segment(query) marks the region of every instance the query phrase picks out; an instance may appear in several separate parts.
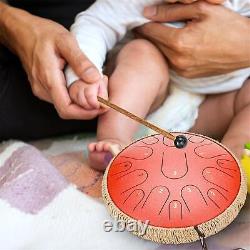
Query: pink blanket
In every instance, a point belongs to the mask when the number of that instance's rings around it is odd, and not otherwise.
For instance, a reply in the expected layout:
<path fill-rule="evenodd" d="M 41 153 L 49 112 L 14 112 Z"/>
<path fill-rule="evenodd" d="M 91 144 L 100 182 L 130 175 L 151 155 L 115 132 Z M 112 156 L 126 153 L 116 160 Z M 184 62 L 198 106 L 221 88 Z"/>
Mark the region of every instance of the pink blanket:
<path fill-rule="evenodd" d="M 0 249 L 70 249 L 103 250 L 107 249 L 121 250 L 126 249 L 137 250 L 195 250 L 201 249 L 199 243 L 180 246 L 160 245 L 139 239 L 126 232 L 121 233 L 115 232 L 106 233 L 103 229 L 103 221 L 111 220 L 101 200 L 101 188 L 102 174 L 89 168 L 84 158 L 83 153 L 76 148 L 70 146 L 72 140 L 65 140 L 53 145 L 49 143 L 37 144 L 41 151 L 30 145 L 16 142 L 0 147 Z M 240 215 L 233 224 L 216 236 L 207 239 L 208 250 L 231 250 L 237 248 L 250 249 L 250 203 L 248 200 Z"/>

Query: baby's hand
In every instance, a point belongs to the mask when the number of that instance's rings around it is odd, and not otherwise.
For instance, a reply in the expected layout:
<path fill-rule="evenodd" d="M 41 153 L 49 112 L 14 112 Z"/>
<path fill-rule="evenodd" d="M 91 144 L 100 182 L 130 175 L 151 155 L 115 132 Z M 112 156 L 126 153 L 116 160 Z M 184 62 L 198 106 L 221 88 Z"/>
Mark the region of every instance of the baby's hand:
<path fill-rule="evenodd" d="M 92 83 L 93 84 L 86 83 L 81 80 L 76 81 L 70 86 L 69 90 L 69 94 L 73 102 L 84 108 L 86 110 L 91 111 L 95 110 L 99 110 L 98 114 L 102 114 L 107 110 L 102 107 L 98 101 L 97 97 L 100 96 L 106 99 L 108 99 L 108 92 L 107 90 L 108 80 L 106 76 L 104 76 L 102 80 L 100 82 Z"/>

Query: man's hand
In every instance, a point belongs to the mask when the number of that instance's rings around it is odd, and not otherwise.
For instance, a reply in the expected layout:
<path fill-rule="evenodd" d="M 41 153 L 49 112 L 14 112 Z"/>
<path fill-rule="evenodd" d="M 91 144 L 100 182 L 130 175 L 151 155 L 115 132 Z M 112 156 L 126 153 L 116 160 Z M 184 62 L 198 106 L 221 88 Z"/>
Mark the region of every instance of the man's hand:
<path fill-rule="evenodd" d="M 67 62 L 82 80 L 88 83 L 93 83 L 99 81 L 101 77 L 100 73 L 84 55 L 81 51 L 75 39 L 71 33 L 62 26 L 52 21 L 34 16 L 24 11 L 9 7 L 4 13 L 4 25 L 2 25 L 5 35 L 5 45 L 14 51 L 19 57 L 28 76 L 34 95 L 43 100 L 53 103 L 60 116 L 65 119 L 91 119 L 95 117 L 99 114 L 100 110 L 93 110 L 87 113 L 83 108 L 71 102 L 66 86 L 64 74 L 64 67 Z"/>
<path fill-rule="evenodd" d="M 171 67 L 184 77 L 193 78 L 222 74 L 243 68 L 250 67 L 250 23 L 249 19 L 231 11 L 222 6 L 209 4 L 203 1 L 199 1 L 188 5 L 178 4 L 172 4 L 149 7 L 145 9 L 145 16 L 156 22 L 187 21 L 187 25 L 183 28 L 179 29 L 170 27 L 157 23 L 149 23 L 137 30 L 140 34 L 154 42 L 162 51 L 166 56 L 170 63 Z"/>

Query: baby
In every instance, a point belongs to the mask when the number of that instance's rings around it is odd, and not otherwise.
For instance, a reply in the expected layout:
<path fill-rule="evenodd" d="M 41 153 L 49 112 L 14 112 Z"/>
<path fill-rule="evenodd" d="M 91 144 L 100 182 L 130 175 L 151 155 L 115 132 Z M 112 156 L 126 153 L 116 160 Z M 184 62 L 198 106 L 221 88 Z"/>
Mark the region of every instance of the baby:
<path fill-rule="evenodd" d="M 222 75 L 191 80 L 181 77 L 169 69 L 166 60 L 160 51 L 152 44 L 146 40 L 134 38 L 129 31 L 148 22 L 143 16 L 143 9 L 149 5 L 162 3 L 164 0 L 97 0 L 88 10 L 79 14 L 70 30 L 74 33 L 81 49 L 94 65 L 102 72 L 107 53 L 111 50 L 123 39 L 123 48 L 116 47 L 112 54 L 117 54 L 114 60 L 108 60 L 107 67 L 105 72 L 109 79 L 105 75 L 102 81 L 92 84 L 83 83 L 69 66 L 66 70 L 66 76 L 70 94 L 73 101 L 87 110 L 97 109 L 101 108 L 97 99 L 98 95 L 105 97 L 109 96 L 110 101 L 141 117 L 145 117 L 160 107 L 164 109 L 166 116 L 158 117 L 156 112 L 157 121 L 161 118 L 162 124 L 158 124 L 166 129 L 187 131 L 192 128 L 198 115 L 198 108 L 205 98 L 205 94 L 221 93 L 239 89 L 250 74 L 249 68 Z M 100 170 L 105 169 L 107 157 L 114 147 L 120 149 L 131 142 L 139 125 L 113 110 L 103 110 L 103 114 L 99 116 L 97 132 L 97 142 L 89 145 L 89 158 L 91 166 Z M 245 16 L 250 16 L 250 4 L 248 0 L 232 0 L 225 2 L 225 6 Z M 167 25 L 171 25 L 175 27 L 182 27 L 185 23 L 172 23 Z M 166 98 L 169 93 L 170 97 Z"/>

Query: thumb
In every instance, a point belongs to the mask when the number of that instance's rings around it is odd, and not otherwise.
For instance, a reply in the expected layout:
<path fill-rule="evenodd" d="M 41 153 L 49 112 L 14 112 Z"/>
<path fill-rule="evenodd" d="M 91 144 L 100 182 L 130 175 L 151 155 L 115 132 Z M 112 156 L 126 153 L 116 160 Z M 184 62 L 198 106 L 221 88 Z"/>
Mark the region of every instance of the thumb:
<path fill-rule="evenodd" d="M 67 62 L 71 67 L 76 74 L 80 78 L 84 81 L 88 83 L 94 83 L 100 80 L 102 76 L 100 72 L 98 70 L 90 61 L 84 54 L 79 47 L 75 38 L 71 35 L 70 36 L 69 34 L 68 39 L 64 39 L 64 42 L 60 43 L 59 42 L 59 47 L 58 49 L 61 55 Z"/>
<path fill-rule="evenodd" d="M 144 16 L 149 19 L 153 21 L 160 22 L 171 22 L 188 20 L 193 19 L 198 19 L 202 15 L 201 11 L 200 4 L 207 4 L 203 2 L 194 2 L 194 3 L 186 5 L 182 4 L 169 4 L 159 5 L 149 6 L 144 9 Z"/>

